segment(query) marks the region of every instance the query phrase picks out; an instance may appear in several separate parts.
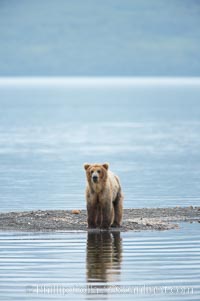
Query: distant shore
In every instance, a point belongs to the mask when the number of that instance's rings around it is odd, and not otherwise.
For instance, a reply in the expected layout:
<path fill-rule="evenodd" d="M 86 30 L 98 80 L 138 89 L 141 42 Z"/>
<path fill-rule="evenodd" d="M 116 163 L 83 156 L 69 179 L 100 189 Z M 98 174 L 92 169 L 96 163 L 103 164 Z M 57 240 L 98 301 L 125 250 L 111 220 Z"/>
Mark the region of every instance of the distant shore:
<path fill-rule="evenodd" d="M 86 210 L 46 210 L 44 211 L 39 210 L 35 211 L 0 213 L 0 231 L 53 231 L 87 231 L 87 215 Z M 110 228 L 111 231 L 130 231 L 153 230 L 164 230 L 177 229 L 179 221 L 192 222 L 200 222 L 200 207 L 195 207 L 191 206 L 189 207 L 157 208 L 125 209 L 124 210 L 122 227 L 118 228 Z"/>

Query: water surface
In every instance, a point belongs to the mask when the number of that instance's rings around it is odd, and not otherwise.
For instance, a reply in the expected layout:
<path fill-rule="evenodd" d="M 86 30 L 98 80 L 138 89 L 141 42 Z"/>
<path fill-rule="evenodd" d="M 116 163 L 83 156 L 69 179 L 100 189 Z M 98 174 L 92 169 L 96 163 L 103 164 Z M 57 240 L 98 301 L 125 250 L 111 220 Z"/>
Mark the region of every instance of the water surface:
<path fill-rule="evenodd" d="M 44 85 L 22 85 L 0 86 L 0 195 L 1 211 L 43 209 L 62 209 L 85 208 L 84 192 L 85 178 L 83 167 L 83 162 L 110 162 L 111 169 L 120 176 L 125 197 L 124 207 L 157 207 L 199 205 L 200 197 L 200 101 L 200 85 L 135 85 L 117 86 L 113 85 L 97 86 L 92 85 L 85 86 L 81 85 L 67 86 L 63 85 L 58 86 Z"/>
<path fill-rule="evenodd" d="M 85 208 L 84 192 L 85 178 L 83 167 L 83 162 L 110 162 L 111 169 L 120 176 L 125 197 L 124 207 L 155 207 L 199 205 L 200 197 L 200 102 L 200 85 L 163 85 L 87 86 L 43 85 L 0 85 L 0 199 L 1 211 L 15 211 L 39 209 L 64 209 Z M 182 224 L 180 230 L 161 232 L 114 233 L 106 232 L 100 234 L 80 232 L 36 233 L 0 232 L 0 298 L 5 301 L 16 300 L 94 300 L 147 300 L 199 300 L 200 290 L 200 257 L 199 224 Z"/>
<path fill-rule="evenodd" d="M 102 300 L 132 300 L 136 298 L 140 300 L 199 300 L 200 290 L 200 257 L 199 224 L 182 224 L 180 230 L 172 230 L 165 232 L 110 233 L 106 232 L 100 234 L 74 233 L 16 233 L 10 232 L 0 233 L 0 277 L 1 281 L 0 292 L 1 300 L 47 300 L 54 299 Z"/>

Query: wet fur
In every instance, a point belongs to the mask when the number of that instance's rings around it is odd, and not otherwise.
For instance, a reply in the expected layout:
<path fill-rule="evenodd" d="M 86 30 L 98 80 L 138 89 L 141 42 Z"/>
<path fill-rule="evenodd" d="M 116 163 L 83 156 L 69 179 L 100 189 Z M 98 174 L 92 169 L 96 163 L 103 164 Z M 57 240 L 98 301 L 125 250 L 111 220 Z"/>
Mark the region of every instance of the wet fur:
<path fill-rule="evenodd" d="M 108 170 L 109 166 L 106 162 L 105 164 L 83 164 L 86 171 L 87 184 L 86 189 L 87 215 L 88 213 L 88 228 L 94 228 L 99 227 L 103 229 L 107 229 L 111 226 L 115 227 L 119 227 L 121 225 L 123 209 L 123 197 L 119 180 L 119 178 L 110 171 Z M 100 170 L 99 178 L 98 179 L 98 183 L 95 183 L 92 181 L 91 170 L 93 171 Z"/>

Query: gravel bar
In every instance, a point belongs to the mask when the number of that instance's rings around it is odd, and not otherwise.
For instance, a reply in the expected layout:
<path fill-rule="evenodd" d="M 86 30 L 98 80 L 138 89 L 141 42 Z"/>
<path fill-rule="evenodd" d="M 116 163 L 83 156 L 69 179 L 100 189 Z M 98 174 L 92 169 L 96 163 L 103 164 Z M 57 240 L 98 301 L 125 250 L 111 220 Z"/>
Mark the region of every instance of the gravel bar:
<path fill-rule="evenodd" d="M 44 211 L 39 210 L 35 211 L 0 213 L 0 231 L 42 231 L 44 232 L 49 231 L 88 231 L 87 226 L 87 217 L 86 210 L 46 210 Z M 189 207 L 157 208 L 125 209 L 124 210 L 122 227 L 118 228 L 109 228 L 113 231 L 130 231 L 153 230 L 163 230 L 178 229 L 179 225 L 178 225 L 180 221 L 191 222 L 200 222 L 200 207 L 195 207 L 191 206 Z M 95 231 L 100 231 L 99 229 L 95 229 Z"/>

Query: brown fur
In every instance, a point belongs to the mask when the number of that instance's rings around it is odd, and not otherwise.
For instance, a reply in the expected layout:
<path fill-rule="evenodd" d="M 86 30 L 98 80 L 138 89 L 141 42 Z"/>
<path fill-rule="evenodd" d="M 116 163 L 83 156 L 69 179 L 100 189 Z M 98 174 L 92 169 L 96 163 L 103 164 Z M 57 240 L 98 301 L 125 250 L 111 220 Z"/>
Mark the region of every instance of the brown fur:
<path fill-rule="evenodd" d="M 87 182 L 86 191 L 87 211 L 88 217 L 88 228 L 94 228 L 99 227 L 107 230 L 110 226 L 117 227 L 121 225 L 123 209 L 123 197 L 119 180 L 119 178 L 110 171 L 108 163 L 102 164 L 89 164 L 85 163 L 84 167 L 86 171 Z M 97 182 L 94 182 L 94 176 L 97 177 Z"/>

